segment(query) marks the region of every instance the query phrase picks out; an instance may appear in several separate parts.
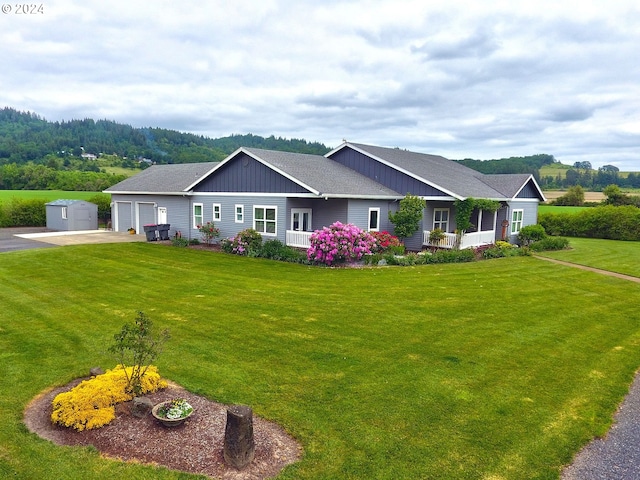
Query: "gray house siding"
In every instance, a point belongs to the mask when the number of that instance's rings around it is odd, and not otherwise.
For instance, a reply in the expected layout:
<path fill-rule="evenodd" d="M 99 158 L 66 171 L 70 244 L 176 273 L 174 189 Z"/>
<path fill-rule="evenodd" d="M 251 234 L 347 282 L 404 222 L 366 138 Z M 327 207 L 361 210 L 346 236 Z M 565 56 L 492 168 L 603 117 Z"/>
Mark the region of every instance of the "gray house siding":
<path fill-rule="evenodd" d="M 287 216 L 287 202 L 285 197 L 271 196 L 229 195 L 201 194 L 190 197 L 189 221 L 182 233 L 183 238 L 187 232 L 190 238 L 201 239 L 201 234 L 192 223 L 193 204 L 200 203 L 203 207 L 203 223 L 213 221 L 215 226 L 220 229 L 220 238 L 231 238 L 244 229 L 254 228 L 254 206 L 276 207 L 276 235 L 262 234 L 264 240 L 275 239 L 285 242 L 289 220 Z M 213 204 L 219 204 L 221 208 L 221 217 L 219 222 L 213 220 Z M 236 205 L 243 205 L 243 222 L 236 222 Z"/>
<path fill-rule="evenodd" d="M 508 202 L 508 215 L 507 220 L 509 221 L 508 234 L 509 235 L 508 240 L 511 243 L 518 243 L 517 233 L 513 234 L 511 232 L 511 226 L 514 210 L 523 210 L 522 222 L 522 226 L 532 225 L 537 223 L 538 202 L 534 200 L 530 200 L 528 201 L 524 200 L 522 201 L 514 201 Z"/>
<path fill-rule="evenodd" d="M 171 225 L 171 235 L 180 230 L 184 232 L 190 217 L 189 203 L 183 196 L 154 195 L 132 195 L 112 194 L 112 217 L 115 221 L 112 226 L 114 230 L 124 232 L 132 227 L 139 233 L 143 233 L 143 225 L 158 223 L 158 207 L 165 207 L 167 211 L 167 223 Z"/>
<path fill-rule="evenodd" d="M 399 193 L 403 194 L 410 193 L 414 195 L 425 196 L 450 196 L 443 192 L 379 162 L 361 153 L 348 148 L 344 148 L 334 154 L 330 158 L 345 166 L 354 170 Z"/>
<path fill-rule="evenodd" d="M 268 193 L 306 193 L 305 189 L 294 182 L 264 165 L 245 153 L 241 153 L 231 161 L 222 166 L 195 188 L 195 192 L 227 192 Z"/>

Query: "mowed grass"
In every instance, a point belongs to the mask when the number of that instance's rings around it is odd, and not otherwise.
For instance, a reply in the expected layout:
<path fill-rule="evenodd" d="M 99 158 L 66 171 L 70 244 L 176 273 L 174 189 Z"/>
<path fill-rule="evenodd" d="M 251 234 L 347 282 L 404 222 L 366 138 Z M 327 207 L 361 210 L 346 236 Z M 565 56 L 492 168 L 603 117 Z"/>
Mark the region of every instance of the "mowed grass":
<path fill-rule="evenodd" d="M 101 192 L 70 191 L 56 190 L 0 190 L 0 203 L 11 201 L 14 197 L 23 200 L 37 199 L 46 202 L 62 199 L 79 200 L 87 200 Z"/>
<path fill-rule="evenodd" d="M 557 251 L 540 252 L 539 254 L 548 257 L 601 269 L 633 276 L 640 277 L 640 242 L 596 239 L 582 238 L 570 238 L 570 249 Z"/>
<path fill-rule="evenodd" d="M 560 206 L 546 205 L 542 204 L 544 205 L 539 205 L 538 210 L 538 214 L 545 213 L 553 213 L 557 214 L 572 213 L 577 213 L 581 211 L 593 207 L 587 207 L 565 206 Z"/>
<path fill-rule="evenodd" d="M 196 478 L 161 468 L 106 460 L 91 448 L 59 447 L 28 432 L 22 423 L 23 410 L 30 400 L 43 390 L 86 374 L 91 366 L 112 367 L 116 363 L 105 351 L 113 335 L 141 309 L 160 327 L 169 327 L 173 336 L 157 362 L 161 374 L 195 392 L 221 402 L 248 404 L 259 415 L 280 423 L 305 448 L 302 460 L 284 470 L 279 479 L 553 479 L 590 438 L 605 434 L 640 362 L 640 320 L 637 314 L 640 292 L 638 284 L 553 264 L 529 256 L 458 265 L 436 265 L 408 268 L 340 269 L 316 268 L 143 243 L 59 247 L 0 254 L 0 413 L 0 477 L 28 479 Z"/>

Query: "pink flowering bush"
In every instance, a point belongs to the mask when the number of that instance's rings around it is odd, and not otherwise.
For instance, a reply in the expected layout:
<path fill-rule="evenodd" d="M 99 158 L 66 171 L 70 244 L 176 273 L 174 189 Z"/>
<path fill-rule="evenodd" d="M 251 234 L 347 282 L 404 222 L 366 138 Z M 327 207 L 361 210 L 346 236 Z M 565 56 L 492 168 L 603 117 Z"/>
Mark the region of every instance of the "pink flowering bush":
<path fill-rule="evenodd" d="M 363 255 L 373 253 L 377 247 L 377 241 L 371 234 L 362 230 L 356 226 L 351 224 L 343 224 L 340 222 L 336 222 L 331 225 L 320 230 L 316 230 L 310 237 L 311 246 L 307 251 L 307 257 L 309 261 L 317 263 L 323 263 L 327 265 L 333 265 L 337 263 L 353 262 L 361 259 Z"/>
<path fill-rule="evenodd" d="M 245 229 L 237 234 L 236 236 L 228 239 L 223 239 L 221 242 L 221 247 L 224 252 L 244 256 L 255 256 L 262 246 L 262 237 L 259 232 L 253 229 Z"/>

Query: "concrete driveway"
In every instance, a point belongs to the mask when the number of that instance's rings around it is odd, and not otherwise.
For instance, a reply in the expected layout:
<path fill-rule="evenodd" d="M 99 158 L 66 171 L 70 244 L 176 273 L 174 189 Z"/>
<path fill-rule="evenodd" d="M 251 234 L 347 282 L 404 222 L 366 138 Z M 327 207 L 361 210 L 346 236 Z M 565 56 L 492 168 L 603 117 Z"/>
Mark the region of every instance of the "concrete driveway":
<path fill-rule="evenodd" d="M 132 235 L 126 232 L 117 232 L 101 230 L 82 231 L 72 232 L 51 231 L 43 227 L 18 227 L 10 228 L 0 229 L 0 253 L 4 252 L 37 248 L 44 248 L 58 246 L 84 244 L 111 243 L 134 242 L 142 242 L 146 241 L 145 235 Z"/>

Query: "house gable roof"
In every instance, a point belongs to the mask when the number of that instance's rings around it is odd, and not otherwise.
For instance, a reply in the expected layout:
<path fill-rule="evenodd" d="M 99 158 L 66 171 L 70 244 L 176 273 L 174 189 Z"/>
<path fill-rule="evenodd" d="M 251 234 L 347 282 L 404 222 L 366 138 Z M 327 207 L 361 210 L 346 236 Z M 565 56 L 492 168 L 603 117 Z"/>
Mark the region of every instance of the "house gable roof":
<path fill-rule="evenodd" d="M 343 166 L 323 156 L 242 147 L 228 157 L 211 172 L 211 176 L 224 173 L 225 166 L 233 162 L 241 161 L 247 155 L 256 161 L 303 188 L 309 193 L 316 196 L 331 197 L 377 197 L 402 198 L 402 195 L 351 169 Z M 193 183 L 189 188 L 197 188 L 198 184 L 202 184 L 207 180 L 201 179 Z"/>
<path fill-rule="evenodd" d="M 375 161 L 379 162 L 450 195 L 458 199 L 464 199 L 469 197 L 502 200 L 513 198 L 532 177 L 528 175 L 523 176 L 513 175 L 486 175 L 453 161 L 440 156 L 418 153 L 400 149 L 375 146 L 346 142 L 326 155 L 329 159 L 345 148 L 349 148 L 365 155 Z M 486 178 L 488 177 L 510 177 L 508 178 Z"/>
<path fill-rule="evenodd" d="M 106 193 L 126 194 L 131 193 L 137 194 L 146 193 L 181 194 L 188 191 L 188 187 L 193 183 L 207 176 L 219 162 L 206 162 L 204 163 L 196 163 L 153 165 L 145 170 L 114 185 L 105 190 Z"/>
<path fill-rule="evenodd" d="M 541 201 L 545 201 L 546 199 L 542 191 L 531 174 L 492 174 L 492 175 L 483 175 L 482 180 L 496 190 L 502 193 L 507 199 L 524 198 L 536 198 Z"/>
<path fill-rule="evenodd" d="M 430 192 L 440 198 L 484 198 L 498 200 L 507 200 L 531 198 L 544 201 L 544 195 L 533 177 L 528 174 L 485 175 L 444 157 L 413 152 L 397 149 L 346 142 L 325 156 L 241 147 L 221 162 L 155 165 L 105 190 L 108 194 L 154 194 L 177 195 L 189 194 L 196 190 L 222 192 L 236 192 L 248 191 L 318 196 L 336 198 L 377 198 L 400 199 L 408 192 L 399 192 L 402 188 L 399 183 L 387 182 L 364 167 L 360 168 L 341 161 L 348 148 L 369 166 L 382 165 L 391 176 L 409 178 L 415 187 L 425 184 L 428 197 Z M 235 169 L 236 174 L 240 170 L 235 163 L 250 161 L 260 165 L 258 172 L 268 172 L 281 189 L 272 191 L 268 189 L 275 182 L 261 181 L 250 187 L 231 182 L 216 182 Z M 221 188 L 230 185 L 228 189 Z"/>

